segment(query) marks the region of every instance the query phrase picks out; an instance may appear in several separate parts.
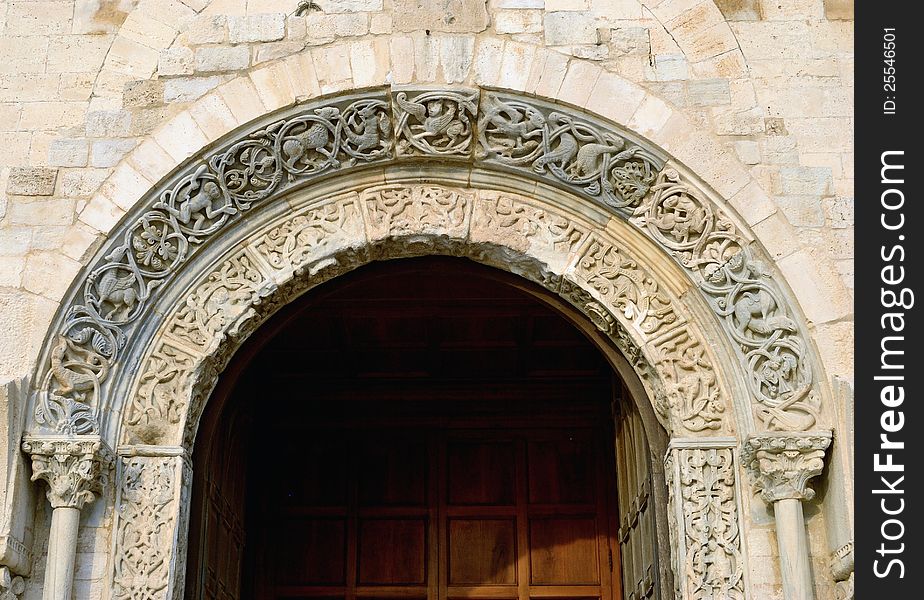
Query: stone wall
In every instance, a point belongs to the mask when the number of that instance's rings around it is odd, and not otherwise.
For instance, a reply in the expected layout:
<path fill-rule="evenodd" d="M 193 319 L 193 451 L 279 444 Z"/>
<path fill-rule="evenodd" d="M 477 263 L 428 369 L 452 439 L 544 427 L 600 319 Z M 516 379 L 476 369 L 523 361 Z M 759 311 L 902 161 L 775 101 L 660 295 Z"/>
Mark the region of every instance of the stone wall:
<path fill-rule="evenodd" d="M 437 0 L 319 0 L 302 15 L 296 0 L 7 0 L 0 4 L 0 233 L 0 324 L 7 334 L 0 343 L 0 383 L 30 376 L 53 315 L 76 275 L 118 220 L 149 187 L 188 155 L 215 139 L 243 114 L 253 118 L 278 105 L 277 89 L 301 86 L 315 94 L 390 82 L 472 82 L 493 69 L 496 84 L 535 76 L 534 92 L 606 112 L 605 82 L 628 80 L 647 92 L 643 106 L 626 110 L 622 122 L 644 135 L 658 134 L 668 152 L 704 156 L 702 169 L 689 165 L 721 193 L 723 165 L 732 164 L 757 182 L 734 205 L 776 262 L 803 309 L 829 377 L 852 380 L 853 75 L 852 3 L 844 0 Z M 826 583 L 830 541 L 820 514 L 808 513 L 820 598 L 832 598 L 833 588 Z M 748 538 L 750 557 L 775 556 L 772 519 L 755 499 L 749 512 L 757 527 Z M 111 504 L 100 500 L 83 535 L 87 552 L 106 553 Z M 750 580 L 756 597 L 774 597 L 781 575 L 769 565 Z M 91 560 L 93 573 L 77 572 L 88 598 L 102 593 L 106 568 Z M 276 65 L 296 55 L 311 75 L 291 86 Z M 263 106 L 236 105 L 235 85 L 254 89 L 264 98 Z M 42 519 L 38 520 L 36 554 L 42 554 Z M 727 152 L 713 161 L 713 145 Z"/>

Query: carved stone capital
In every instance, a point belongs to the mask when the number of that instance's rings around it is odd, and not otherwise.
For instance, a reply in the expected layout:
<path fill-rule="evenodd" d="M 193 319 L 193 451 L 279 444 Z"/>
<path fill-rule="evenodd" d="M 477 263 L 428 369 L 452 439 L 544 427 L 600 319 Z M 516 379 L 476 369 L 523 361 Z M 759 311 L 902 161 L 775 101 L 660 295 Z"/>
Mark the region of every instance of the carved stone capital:
<path fill-rule="evenodd" d="M 766 502 L 773 503 L 785 499 L 811 500 L 816 492 L 809 486 L 809 480 L 823 472 L 825 451 L 831 443 L 832 433 L 828 430 L 805 432 L 778 432 L 754 434 L 748 437 L 741 450 L 741 459 L 755 488 Z"/>
<path fill-rule="evenodd" d="M 113 459 L 112 452 L 98 436 L 52 436 L 34 437 L 28 436 L 23 441 L 22 448 L 32 459 L 32 481 L 43 480 L 49 485 L 46 495 L 53 508 L 65 507 L 81 509 L 87 503 L 92 501 L 101 490 Z"/>

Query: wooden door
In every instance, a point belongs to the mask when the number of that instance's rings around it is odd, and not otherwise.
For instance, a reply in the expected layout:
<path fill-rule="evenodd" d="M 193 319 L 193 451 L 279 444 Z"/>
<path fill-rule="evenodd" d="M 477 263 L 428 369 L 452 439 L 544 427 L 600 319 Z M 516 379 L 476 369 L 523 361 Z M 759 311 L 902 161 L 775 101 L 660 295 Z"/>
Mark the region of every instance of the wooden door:
<path fill-rule="evenodd" d="M 262 599 L 284 598 L 443 600 L 478 598 L 487 600 L 574 599 L 620 600 L 618 564 L 616 552 L 611 432 L 597 422 L 563 427 L 462 426 L 445 421 L 395 428 L 382 435 L 348 427 L 316 431 L 276 449 L 280 459 L 263 480 L 278 483 L 269 493 L 262 494 L 256 512 L 262 516 L 258 527 L 249 526 L 251 577 L 244 577 L 244 596 Z"/>

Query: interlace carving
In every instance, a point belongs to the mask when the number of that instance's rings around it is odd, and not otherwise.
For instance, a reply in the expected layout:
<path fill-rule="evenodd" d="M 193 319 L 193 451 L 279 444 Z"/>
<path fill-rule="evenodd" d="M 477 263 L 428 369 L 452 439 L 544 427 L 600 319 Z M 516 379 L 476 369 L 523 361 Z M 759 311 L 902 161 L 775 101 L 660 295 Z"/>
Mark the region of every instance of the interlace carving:
<path fill-rule="evenodd" d="M 712 364 L 700 342 L 691 335 L 687 328 L 679 327 L 653 345 L 653 359 L 655 368 L 661 377 L 661 388 L 655 405 L 661 417 L 671 423 L 670 430 L 676 432 L 686 430 L 691 432 L 714 431 L 723 427 L 725 408 Z"/>
<path fill-rule="evenodd" d="M 805 340 L 783 295 L 740 232 L 717 204 L 706 200 L 673 169 L 663 170 L 666 155 L 601 120 L 535 99 L 472 89 L 382 89 L 299 106 L 263 123 L 190 164 L 148 199 L 92 264 L 83 286 L 68 302 L 41 377 L 34 418 L 42 431 L 71 435 L 98 433 L 105 386 L 140 318 L 162 286 L 214 236 L 236 225 L 253 209 L 295 186 L 351 168 L 413 158 L 468 160 L 477 166 L 516 172 L 564 188 L 606 206 L 641 229 L 693 274 L 741 352 L 758 419 L 766 429 L 805 430 L 815 425 L 819 409 Z M 617 250 L 598 243 L 578 264 L 577 274 L 596 289 L 608 309 L 617 310 L 646 336 L 660 336 L 677 318 L 655 281 Z M 376 249 L 409 231 L 464 238 L 473 202 L 467 194 L 447 194 L 434 188 L 428 192 L 380 191 L 358 205 Z M 473 226 L 474 234 L 498 227 L 509 233 L 503 244 L 544 260 L 566 246 L 583 244 L 586 232 L 570 229 L 571 223 L 500 195 L 479 203 L 474 216 L 490 227 Z M 271 267 L 300 270 L 311 255 L 341 251 L 331 240 L 346 226 L 359 226 L 348 202 L 317 207 L 266 236 L 255 248 Z M 203 343 L 228 316 L 216 307 L 225 291 L 213 289 L 214 297 L 186 311 L 175 333 L 193 344 Z M 451 252 L 442 240 L 439 248 L 421 244 L 418 251 Z M 308 264 L 311 272 L 332 270 Z M 532 274 L 542 282 L 552 275 Z"/>
<path fill-rule="evenodd" d="M 664 162 L 653 153 L 629 141 L 622 135 L 590 121 L 541 104 L 485 92 L 482 96 L 481 114 L 478 122 L 479 140 L 477 158 L 531 171 L 540 175 L 549 174 L 560 182 L 579 190 L 614 209 L 624 209 L 638 205 L 651 187 Z"/>
<path fill-rule="evenodd" d="M 131 457 L 123 459 L 117 508 L 116 549 L 113 584 L 114 598 L 130 600 L 161 600 L 170 582 L 170 562 L 175 534 L 175 509 L 177 478 L 175 463 L 178 459 L 174 457 Z"/>
<path fill-rule="evenodd" d="M 520 252 L 524 252 L 534 245 L 566 255 L 572 251 L 585 236 L 586 231 L 578 226 L 571 220 L 526 203 L 508 194 L 498 194 L 494 195 L 482 192 L 476 205 L 473 220 L 473 240 L 478 241 L 483 237 L 492 241 L 503 241 L 504 245 Z"/>
<path fill-rule="evenodd" d="M 161 441 L 170 428 L 182 420 L 184 403 L 183 399 L 187 397 L 192 373 L 197 360 L 189 353 L 179 349 L 169 343 L 160 343 L 156 350 L 149 356 L 143 368 L 138 388 L 133 395 L 127 411 L 126 424 L 130 432 L 130 443 L 154 444 Z"/>
<path fill-rule="evenodd" d="M 427 155 L 448 156 L 466 156 L 471 153 L 473 138 L 473 125 L 476 121 L 478 90 L 449 90 L 421 91 L 406 90 L 394 93 L 395 130 L 397 134 L 397 152 L 399 156 Z"/>
<path fill-rule="evenodd" d="M 659 286 L 654 277 L 641 268 L 635 260 L 613 245 L 594 239 L 585 251 L 578 264 L 577 275 L 593 288 L 608 305 L 619 312 L 645 334 L 655 335 L 677 320 L 670 299 L 659 290 Z"/>
<path fill-rule="evenodd" d="M 832 433 L 828 431 L 756 434 L 749 437 L 741 448 L 741 459 L 755 488 L 766 502 L 771 503 L 784 499 L 811 500 L 816 492 L 809 486 L 809 480 L 823 472 L 825 451 L 831 443 Z"/>
<path fill-rule="evenodd" d="M 682 519 L 677 531 L 682 538 L 684 560 L 677 571 L 678 577 L 679 598 L 686 600 L 711 600 L 715 599 L 744 600 L 744 563 L 741 551 L 741 540 L 736 491 L 733 452 L 732 448 L 676 448 L 669 452 L 666 464 L 669 471 L 679 469 L 679 479 L 672 488 L 672 502 L 680 502 Z"/>
<path fill-rule="evenodd" d="M 64 507 L 81 509 L 87 503 L 93 501 L 103 488 L 112 460 L 111 452 L 97 436 L 82 436 L 78 437 L 25 437 L 21 448 L 32 458 L 32 481 L 43 480 L 49 485 L 46 494 L 49 502 L 53 508 Z"/>

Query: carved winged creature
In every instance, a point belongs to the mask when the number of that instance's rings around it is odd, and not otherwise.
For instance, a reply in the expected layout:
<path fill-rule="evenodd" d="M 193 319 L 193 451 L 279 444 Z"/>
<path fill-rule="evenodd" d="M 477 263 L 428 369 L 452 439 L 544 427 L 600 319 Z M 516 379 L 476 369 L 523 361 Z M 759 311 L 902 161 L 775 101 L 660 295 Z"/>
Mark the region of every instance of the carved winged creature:
<path fill-rule="evenodd" d="M 75 393 L 81 401 L 87 391 L 94 390 L 100 380 L 105 378 L 107 371 L 106 363 L 96 353 L 82 349 L 73 344 L 66 336 L 58 335 L 58 343 L 52 351 L 50 373 L 58 385 L 57 394 L 65 396 Z M 67 360 L 67 354 L 69 350 L 81 357 L 79 361 Z M 85 372 L 76 371 L 69 367 L 79 365 L 85 368 Z"/>
<path fill-rule="evenodd" d="M 111 305 L 110 310 L 101 316 L 110 321 L 115 313 L 119 312 L 119 318 L 123 319 L 133 310 L 138 299 L 138 295 L 135 285 L 135 277 L 131 273 L 120 276 L 115 269 L 108 269 L 102 274 L 96 287 L 99 295 L 99 304 L 107 303 Z"/>
<path fill-rule="evenodd" d="M 450 140 L 450 144 L 454 145 L 459 137 L 465 132 L 465 125 L 459 120 L 455 118 L 456 112 L 455 106 L 451 103 L 446 107 L 443 99 L 434 99 L 426 102 L 426 105 L 415 101 L 408 101 L 406 92 L 401 92 L 394 96 L 399 107 L 414 117 L 420 124 L 410 125 L 414 139 L 424 139 L 444 135 Z"/>
<path fill-rule="evenodd" d="M 335 169 L 340 163 L 326 147 L 330 141 L 331 132 L 327 124 L 323 122 L 315 122 L 303 132 L 287 138 L 282 145 L 282 150 L 286 157 L 286 165 L 291 169 L 295 163 L 300 161 L 304 164 L 311 163 L 310 153 L 314 151 L 324 155 Z M 339 109 L 332 107 L 324 107 L 316 111 L 319 117 L 327 121 L 331 121 L 339 115 Z"/>
<path fill-rule="evenodd" d="M 625 160 L 632 157 L 637 152 L 635 148 L 623 151 L 624 141 L 620 139 L 615 139 L 609 144 L 591 143 L 583 145 L 578 152 L 576 160 L 568 167 L 568 173 L 573 177 L 581 177 L 597 174 L 599 169 L 600 157 L 605 154 L 617 153 L 613 160 L 618 161 Z"/>

